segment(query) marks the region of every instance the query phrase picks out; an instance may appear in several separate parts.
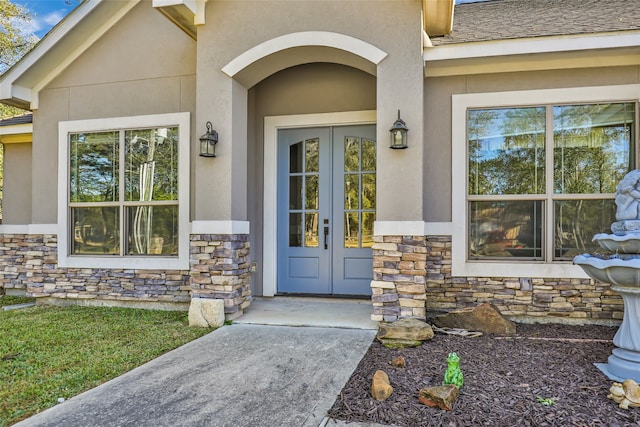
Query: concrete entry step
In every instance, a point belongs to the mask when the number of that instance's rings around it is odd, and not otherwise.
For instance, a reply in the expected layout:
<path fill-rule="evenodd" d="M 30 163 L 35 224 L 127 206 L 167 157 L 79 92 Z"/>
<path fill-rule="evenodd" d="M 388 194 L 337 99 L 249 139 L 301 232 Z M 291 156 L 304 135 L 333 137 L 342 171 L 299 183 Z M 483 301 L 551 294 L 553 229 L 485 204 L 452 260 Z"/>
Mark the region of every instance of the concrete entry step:
<path fill-rule="evenodd" d="M 371 300 L 357 299 L 344 299 L 278 296 L 270 298 L 266 297 L 256 297 L 245 311 L 244 315 L 232 322 L 239 324 L 257 324 L 266 325 L 327 327 L 372 330 L 376 330 L 378 326 L 377 322 L 372 321 L 370 317 L 373 311 Z"/>

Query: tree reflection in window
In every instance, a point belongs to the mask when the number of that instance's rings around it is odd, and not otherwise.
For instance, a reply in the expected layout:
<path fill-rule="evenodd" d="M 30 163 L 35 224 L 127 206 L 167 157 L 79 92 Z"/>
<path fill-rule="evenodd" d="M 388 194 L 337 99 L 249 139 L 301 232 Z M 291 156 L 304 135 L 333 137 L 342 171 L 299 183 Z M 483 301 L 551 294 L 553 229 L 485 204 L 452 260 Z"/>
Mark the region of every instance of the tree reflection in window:
<path fill-rule="evenodd" d="M 172 127 L 71 134 L 69 138 L 70 144 L 70 175 L 69 204 L 73 226 L 71 254 L 78 255 L 92 254 L 123 255 L 154 255 L 177 256 L 178 242 L 178 196 L 177 192 L 178 170 L 178 128 Z"/>
<path fill-rule="evenodd" d="M 613 103 L 470 110 L 467 117 L 468 147 L 469 257 L 475 259 L 492 259 L 527 258 L 537 260 L 570 260 L 576 254 L 597 250 L 591 242 L 593 234 L 604 232 L 615 219 L 613 196 L 617 182 L 630 170 L 635 167 L 635 154 L 633 150 L 635 137 L 635 103 Z M 553 123 L 552 139 L 548 139 L 546 123 Z M 553 170 L 547 170 L 547 163 L 553 164 Z M 547 236 L 554 236 L 550 243 L 546 242 Z"/>

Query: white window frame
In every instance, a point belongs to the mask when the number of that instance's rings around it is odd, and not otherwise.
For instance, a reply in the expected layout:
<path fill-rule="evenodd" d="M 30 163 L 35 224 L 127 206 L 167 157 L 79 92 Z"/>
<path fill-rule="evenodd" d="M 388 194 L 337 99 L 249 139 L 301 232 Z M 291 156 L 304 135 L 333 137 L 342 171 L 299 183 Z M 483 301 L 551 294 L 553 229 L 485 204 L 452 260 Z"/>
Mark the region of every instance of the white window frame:
<path fill-rule="evenodd" d="M 582 269 L 568 261 L 545 262 L 535 261 L 503 262 L 499 260 L 468 260 L 468 233 L 467 188 L 468 176 L 467 110 L 472 109 L 487 109 L 560 104 L 608 103 L 623 102 L 636 102 L 640 96 L 640 84 L 607 86 L 482 93 L 452 95 L 452 269 L 452 275 L 463 277 L 524 277 L 547 278 L 589 278 Z M 636 126 L 638 126 L 638 111 L 636 111 Z M 637 134 L 634 143 L 637 147 Z"/>
<path fill-rule="evenodd" d="M 189 270 L 189 236 L 190 232 L 189 215 L 189 172 L 190 140 L 190 112 L 177 113 L 69 121 L 59 122 L 58 134 L 58 265 L 62 267 L 93 268 L 136 269 Z M 120 256 L 108 255 L 104 256 L 70 255 L 70 239 L 72 235 L 69 223 L 69 182 L 70 178 L 69 135 L 73 133 L 84 132 L 115 131 L 140 128 L 161 127 L 173 127 L 178 126 L 179 141 L 178 149 L 178 256 L 167 257 L 161 256 L 146 257 L 142 256 Z"/>

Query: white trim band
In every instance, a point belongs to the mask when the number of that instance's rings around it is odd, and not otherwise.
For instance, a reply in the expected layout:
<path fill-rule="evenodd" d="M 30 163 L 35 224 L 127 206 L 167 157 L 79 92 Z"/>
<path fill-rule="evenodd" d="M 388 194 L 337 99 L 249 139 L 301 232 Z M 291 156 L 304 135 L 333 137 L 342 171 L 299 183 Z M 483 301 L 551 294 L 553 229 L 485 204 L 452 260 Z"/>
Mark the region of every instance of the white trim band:
<path fill-rule="evenodd" d="M 191 224 L 191 234 L 250 234 L 250 222 L 246 221 L 236 221 L 230 220 L 228 221 L 193 221 Z"/>
<path fill-rule="evenodd" d="M 41 234 L 58 235 L 58 224 L 19 224 L 15 225 L 11 224 L 2 224 L 0 227 L 0 234 Z"/>
<path fill-rule="evenodd" d="M 330 47 L 350 52 L 363 58 L 377 65 L 387 56 L 387 53 L 376 47 L 359 39 L 339 33 L 320 31 L 309 31 L 288 34 L 271 39 L 256 46 L 246 51 L 235 58 L 222 68 L 222 71 L 230 77 L 232 77 L 253 63 L 277 52 L 292 48 L 306 46 L 321 46 Z"/>

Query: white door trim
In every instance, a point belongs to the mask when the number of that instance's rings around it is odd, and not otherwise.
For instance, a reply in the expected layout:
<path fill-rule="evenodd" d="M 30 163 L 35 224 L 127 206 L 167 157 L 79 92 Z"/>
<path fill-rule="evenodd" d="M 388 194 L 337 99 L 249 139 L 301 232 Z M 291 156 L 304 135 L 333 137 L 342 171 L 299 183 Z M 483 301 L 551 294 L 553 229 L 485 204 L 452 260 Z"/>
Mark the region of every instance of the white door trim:
<path fill-rule="evenodd" d="M 264 197 L 263 204 L 264 208 L 263 225 L 263 296 L 274 296 L 277 291 L 277 133 L 279 129 L 303 127 L 334 126 L 376 124 L 376 110 L 371 110 L 360 111 L 327 113 L 264 117 Z"/>

